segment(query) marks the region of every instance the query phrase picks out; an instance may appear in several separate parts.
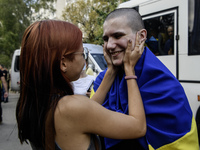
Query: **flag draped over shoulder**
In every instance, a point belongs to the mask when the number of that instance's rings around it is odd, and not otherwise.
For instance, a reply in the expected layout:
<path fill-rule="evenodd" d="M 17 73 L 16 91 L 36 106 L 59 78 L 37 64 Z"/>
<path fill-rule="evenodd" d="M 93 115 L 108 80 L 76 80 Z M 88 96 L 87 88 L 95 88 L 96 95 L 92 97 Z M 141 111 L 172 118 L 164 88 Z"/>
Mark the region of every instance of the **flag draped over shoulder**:
<path fill-rule="evenodd" d="M 135 72 L 137 77 L 138 77 L 137 81 L 144 105 L 147 123 L 147 132 L 145 137 L 138 139 L 141 145 L 146 149 L 156 149 L 166 147 L 166 149 L 170 149 L 168 146 L 176 147 L 169 150 L 174 150 L 178 147 L 176 143 L 180 138 L 179 144 L 184 143 L 187 147 L 187 144 L 191 144 L 191 138 L 194 145 L 194 147 L 198 147 L 198 140 L 196 128 L 196 124 L 194 122 L 192 126 L 193 119 L 193 115 L 186 96 L 184 90 L 178 80 L 174 76 L 162 63 L 146 46 L 145 49 L 140 59 L 135 67 Z M 123 76 L 120 81 L 119 76 L 117 76 L 110 90 L 107 95 L 103 106 L 111 110 L 128 114 L 128 102 L 127 83 Z M 101 72 L 94 83 L 94 91 L 96 91 L 102 81 L 105 74 L 106 70 Z M 105 138 L 105 142 L 106 148 L 112 147 L 114 145 L 120 142 L 122 140 L 117 140 Z"/>

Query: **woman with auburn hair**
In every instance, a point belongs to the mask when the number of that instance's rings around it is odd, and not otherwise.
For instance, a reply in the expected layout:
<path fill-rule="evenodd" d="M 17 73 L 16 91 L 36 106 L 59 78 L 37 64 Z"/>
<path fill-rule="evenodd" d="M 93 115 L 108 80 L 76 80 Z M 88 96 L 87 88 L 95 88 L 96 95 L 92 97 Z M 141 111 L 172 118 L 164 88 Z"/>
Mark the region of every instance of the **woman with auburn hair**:
<path fill-rule="evenodd" d="M 135 66 L 143 51 L 144 47 L 144 41 L 140 44 L 137 39 L 137 34 L 135 46 L 129 39 L 124 59 L 125 74 L 132 78 L 127 79 L 127 88 L 132 90 L 128 90 L 129 115 L 115 112 L 108 110 L 100 105 L 114 80 L 117 71 L 111 62 L 109 54 L 104 49 L 104 56 L 108 65 L 107 71 L 101 85 L 91 100 L 85 96 L 78 95 L 74 95 L 70 82 L 78 79 L 85 63 L 86 54 L 83 49 L 82 38 L 82 33 L 79 28 L 72 24 L 67 22 L 55 20 L 36 21 L 26 29 L 22 40 L 20 62 L 20 96 L 17 104 L 16 115 L 18 125 L 19 137 L 21 143 L 26 142 L 30 142 L 32 148 L 37 150 L 44 149 L 49 150 L 53 149 L 72 150 L 100 150 L 101 146 L 97 135 L 118 139 L 127 139 L 138 138 L 144 136 L 146 132 L 146 122 L 142 100 L 140 94 L 135 77 L 134 70 L 129 69 Z"/>

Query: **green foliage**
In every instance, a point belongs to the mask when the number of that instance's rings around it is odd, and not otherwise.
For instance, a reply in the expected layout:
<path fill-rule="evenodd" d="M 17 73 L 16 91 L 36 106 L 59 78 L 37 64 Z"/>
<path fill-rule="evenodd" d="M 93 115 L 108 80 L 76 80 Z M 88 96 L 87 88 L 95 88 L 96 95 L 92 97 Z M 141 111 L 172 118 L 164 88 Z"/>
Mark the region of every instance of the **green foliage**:
<path fill-rule="evenodd" d="M 8 59 L 10 58 L 6 55 L 0 54 L 0 64 L 4 65 L 6 68 L 10 68 L 11 60 L 12 59 Z"/>
<path fill-rule="evenodd" d="M 98 0 L 77 0 L 76 3 L 71 4 L 67 6 L 66 7 L 64 12 L 63 13 L 63 17 L 65 20 L 77 25 L 82 31 L 83 33 L 83 42 L 87 43 L 100 44 L 100 45 L 103 44 L 102 36 L 103 32 L 103 23 L 108 13 L 109 13 L 115 9 L 118 5 L 120 3 L 125 1 L 127 0 L 117 0 L 119 1 L 113 0 L 106 1 Z"/>
<path fill-rule="evenodd" d="M 54 14 L 55 10 L 53 7 L 53 3 L 57 0 L 0 0 L 0 58 L 0 64 L 2 64 L 9 68 L 11 63 L 12 55 L 15 49 L 19 49 L 20 47 L 21 41 L 24 31 L 30 24 L 36 20 L 40 20 L 45 18 L 41 18 L 44 13 L 40 12 L 41 8 L 50 12 Z M 71 22 L 75 24 L 80 27 L 83 32 L 83 38 L 84 36 L 83 42 L 98 44 L 102 44 L 103 42 L 102 37 L 103 29 L 102 27 L 104 20 L 108 13 L 115 9 L 119 3 L 126 1 L 124 0 L 92 0 L 77 0 L 76 2 L 67 6 L 65 10 L 63 15 L 66 20 Z M 33 15 L 37 12 L 37 16 Z"/>
<path fill-rule="evenodd" d="M 12 55 L 15 49 L 19 49 L 20 47 L 21 41 L 24 31 L 31 23 L 37 19 L 41 19 L 41 16 L 38 16 L 32 15 L 37 12 L 42 8 L 47 9 L 51 12 L 52 12 L 56 11 L 53 9 L 52 2 L 56 1 L 54 0 L 0 0 L 0 8 L 1 6 L 0 13 L 0 63 L 6 66 L 6 67 L 10 67 L 11 63 Z"/>

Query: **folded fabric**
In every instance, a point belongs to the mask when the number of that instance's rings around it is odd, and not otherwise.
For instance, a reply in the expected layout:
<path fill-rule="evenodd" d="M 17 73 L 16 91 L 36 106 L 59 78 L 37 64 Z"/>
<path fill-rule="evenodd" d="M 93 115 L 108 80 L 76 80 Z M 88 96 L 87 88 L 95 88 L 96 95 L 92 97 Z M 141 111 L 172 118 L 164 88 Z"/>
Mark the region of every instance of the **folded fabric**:
<path fill-rule="evenodd" d="M 74 94 L 82 95 L 86 95 L 86 94 L 89 88 L 93 86 L 93 83 L 95 79 L 95 77 L 90 75 L 85 76 L 87 77 L 79 78 L 78 80 L 71 82 L 74 90 Z"/>
<path fill-rule="evenodd" d="M 183 139 L 179 144 L 183 143 L 187 145 L 187 143 L 190 144 L 187 139 L 194 139 L 194 147 L 198 146 L 198 138 L 196 132 L 196 127 L 193 122 L 193 131 L 192 126 L 193 115 L 186 96 L 184 90 L 178 80 L 174 76 L 163 64 L 146 46 L 145 49 L 140 59 L 135 67 L 135 72 L 137 77 L 138 77 L 137 81 L 139 89 L 141 93 L 142 98 L 145 110 L 147 125 L 147 131 L 146 136 L 138 139 L 138 142 L 146 149 L 157 149 L 166 146 L 175 142 L 185 136 L 191 136 Z M 114 81 L 113 85 L 107 95 L 103 106 L 108 109 L 126 114 L 128 114 L 128 100 L 127 83 L 123 76 L 121 80 L 118 75 Z M 102 81 L 105 74 L 106 70 L 99 74 L 94 83 L 94 91 L 96 91 Z M 106 148 L 112 147 L 114 145 L 122 141 L 113 139 L 105 138 L 105 144 Z M 194 132 L 190 134 L 186 134 L 190 132 Z"/>

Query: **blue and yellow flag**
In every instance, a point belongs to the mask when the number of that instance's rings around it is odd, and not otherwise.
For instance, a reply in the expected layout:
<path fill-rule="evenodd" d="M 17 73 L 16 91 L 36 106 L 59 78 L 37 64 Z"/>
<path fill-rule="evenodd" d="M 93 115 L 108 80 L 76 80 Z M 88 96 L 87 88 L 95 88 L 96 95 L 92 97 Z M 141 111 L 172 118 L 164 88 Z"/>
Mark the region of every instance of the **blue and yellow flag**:
<path fill-rule="evenodd" d="M 157 149 L 158 150 L 199 150 L 196 124 L 190 107 L 186 96 L 184 90 L 179 82 L 174 76 L 150 50 L 146 46 L 142 55 L 135 68 L 136 76 L 138 77 L 137 81 L 141 94 L 145 110 L 146 117 L 147 123 L 147 132 L 145 137 L 137 139 L 138 141 L 146 150 L 150 149 L 151 150 Z M 120 80 L 119 76 L 117 76 L 110 90 L 107 95 L 103 106 L 111 110 L 128 114 L 128 104 L 127 83 L 124 77 Z M 94 83 L 94 91 L 96 91 L 102 81 L 105 74 L 106 70 L 101 72 Z M 112 147 L 121 141 L 113 139 L 105 138 L 105 142 L 106 148 Z"/>

